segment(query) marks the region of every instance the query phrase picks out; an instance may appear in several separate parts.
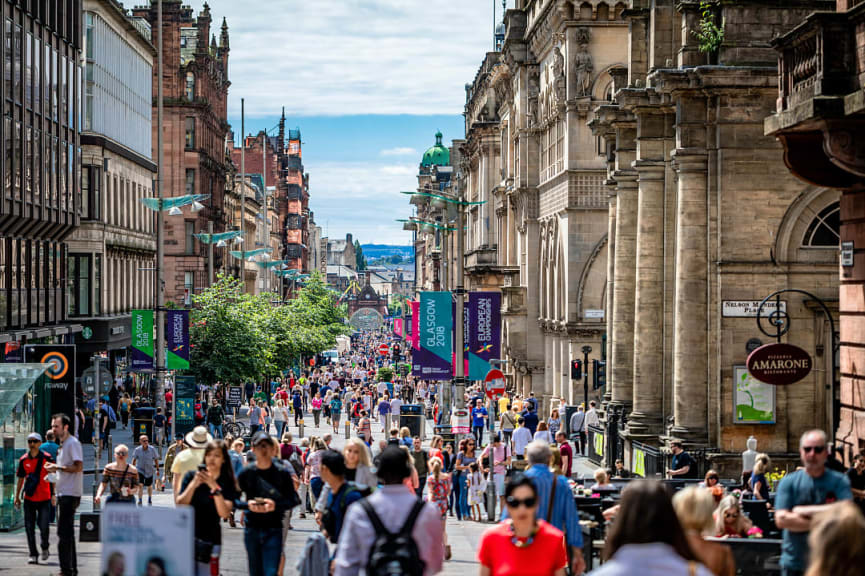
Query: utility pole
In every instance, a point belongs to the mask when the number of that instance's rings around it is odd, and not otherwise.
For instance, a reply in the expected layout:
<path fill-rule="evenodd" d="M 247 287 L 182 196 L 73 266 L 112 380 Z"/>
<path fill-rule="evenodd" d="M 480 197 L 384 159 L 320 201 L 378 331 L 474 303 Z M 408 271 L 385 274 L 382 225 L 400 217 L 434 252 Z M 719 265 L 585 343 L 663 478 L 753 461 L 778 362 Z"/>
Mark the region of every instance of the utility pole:
<path fill-rule="evenodd" d="M 241 109 L 242 113 L 241 120 L 241 180 L 240 184 L 241 190 L 240 215 L 241 247 L 240 276 L 241 282 L 241 293 L 245 292 L 245 239 L 244 234 L 245 222 L 245 99 L 241 97 Z"/>
<path fill-rule="evenodd" d="M 270 247 L 269 228 L 268 201 L 267 182 L 267 166 L 266 162 L 267 132 L 263 130 L 262 155 L 263 196 L 264 200 L 264 248 Z M 264 276 L 264 291 L 267 295 L 269 291 L 270 279 L 270 268 L 263 268 Z"/>
<path fill-rule="evenodd" d="M 164 188 L 163 99 L 163 40 L 164 34 L 163 23 L 162 0 L 157 1 L 157 27 L 159 32 L 158 45 L 157 72 L 158 76 L 157 89 L 157 142 L 158 152 L 157 193 L 159 201 L 159 208 L 157 212 L 157 219 L 156 308 L 156 368 L 156 396 L 155 400 L 157 407 L 162 407 L 165 413 L 165 398 L 164 393 L 166 364 L 164 326 L 165 299 L 164 264 L 164 245 L 165 221 L 163 209 Z M 174 418 L 172 418 L 172 439 L 174 436 Z"/>
<path fill-rule="evenodd" d="M 455 359 L 456 363 L 454 381 L 456 397 L 454 404 L 457 409 L 465 409 L 465 387 L 466 381 L 464 371 L 464 298 L 466 292 L 464 288 L 464 226 L 465 202 L 460 189 L 458 200 L 457 236 L 457 258 L 455 274 L 456 289 L 454 291 L 456 298 L 455 325 Z M 449 399 L 450 391 L 446 385 L 446 404 L 450 404 Z"/>
<path fill-rule="evenodd" d="M 209 286 L 212 286 L 214 282 L 214 261 L 213 263 L 214 255 L 213 228 L 212 212 L 208 221 L 208 233 L 209 237 L 208 248 L 208 274 Z"/>

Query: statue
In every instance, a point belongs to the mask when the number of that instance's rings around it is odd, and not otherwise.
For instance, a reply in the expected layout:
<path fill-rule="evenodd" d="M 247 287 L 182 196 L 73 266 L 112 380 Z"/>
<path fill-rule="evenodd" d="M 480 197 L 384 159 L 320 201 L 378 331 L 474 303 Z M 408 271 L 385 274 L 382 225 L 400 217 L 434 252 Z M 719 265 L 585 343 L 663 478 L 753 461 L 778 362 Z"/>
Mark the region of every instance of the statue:
<path fill-rule="evenodd" d="M 586 28 L 580 28 L 577 32 L 576 39 L 578 46 L 577 53 L 574 62 L 576 89 L 577 96 L 585 96 L 590 95 L 593 73 L 593 63 L 591 55 L 588 48 L 589 38 L 589 30 Z"/>
<path fill-rule="evenodd" d="M 565 64 L 565 60 L 560 47 L 557 46 L 554 50 L 553 75 L 553 81 L 557 102 L 563 104 L 566 98 L 566 85 Z"/>
<path fill-rule="evenodd" d="M 540 92 L 538 75 L 536 70 L 529 72 L 528 80 L 527 99 L 527 119 L 528 127 L 531 128 L 535 127 L 538 123 L 538 116 L 539 94 Z"/>

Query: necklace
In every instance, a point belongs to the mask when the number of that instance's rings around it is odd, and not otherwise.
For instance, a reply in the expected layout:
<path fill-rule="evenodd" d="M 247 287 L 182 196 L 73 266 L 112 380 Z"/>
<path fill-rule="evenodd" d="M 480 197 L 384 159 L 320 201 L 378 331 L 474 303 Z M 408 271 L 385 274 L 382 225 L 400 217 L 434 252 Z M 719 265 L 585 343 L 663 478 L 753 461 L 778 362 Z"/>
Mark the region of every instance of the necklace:
<path fill-rule="evenodd" d="M 524 548 L 530 546 L 533 542 L 538 530 L 537 522 L 534 524 L 531 533 L 525 541 L 521 541 L 516 535 L 514 525 L 512 519 L 508 523 L 508 527 L 511 534 L 511 543 L 518 548 Z"/>

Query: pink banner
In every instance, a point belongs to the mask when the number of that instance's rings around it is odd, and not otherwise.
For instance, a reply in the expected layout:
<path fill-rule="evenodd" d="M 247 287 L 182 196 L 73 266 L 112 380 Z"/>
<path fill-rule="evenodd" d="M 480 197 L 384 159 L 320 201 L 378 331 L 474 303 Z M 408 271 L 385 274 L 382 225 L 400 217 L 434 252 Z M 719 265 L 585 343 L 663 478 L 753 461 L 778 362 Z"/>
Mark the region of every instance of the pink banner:
<path fill-rule="evenodd" d="M 411 334 L 412 350 L 418 350 L 420 345 L 419 334 L 419 307 L 420 305 L 419 301 L 410 301 L 412 316 Z"/>
<path fill-rule="evenodd" d="M 403 318 L 394 318 L 394 334 L 398 337 L 403 337 Z"/>

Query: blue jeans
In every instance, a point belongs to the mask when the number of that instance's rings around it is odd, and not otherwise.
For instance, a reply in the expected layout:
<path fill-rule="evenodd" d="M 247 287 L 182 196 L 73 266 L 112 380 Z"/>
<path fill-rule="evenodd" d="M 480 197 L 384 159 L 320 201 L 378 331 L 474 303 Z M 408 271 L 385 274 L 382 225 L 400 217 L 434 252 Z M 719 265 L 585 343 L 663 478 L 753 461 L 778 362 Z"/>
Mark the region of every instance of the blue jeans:
<path fill-rule="evenodd" d="M 274 421 L 276 429 L 277 435 L 276 437 L 278 441 L 281 441 L 286 425 L 286 421 Z"/>
<path fill-rule="evenodd" d="M 312 477 L 309 484 L 311 490 L 314 497 L 314 502 L 318 502 L 317 501 L 323 488 L 323 480 L 319 477 Z"/>
<path fill-rule="evenodd" d="M 464 484 L 463 476 L 460 471 L 454 471 L 453 478 L 452 490 L 454 497 L 457 518 L 461 519 L 469 516 L 467 504 L 467 490 Z"/>
<path fill-rule="evenodd" d="M 260 529 L 246 526 L 244 538 L 248 559 L 249 576 L 277 576 L 282 550 L 282 528 L 270 528 Z"/>
<path fill-rule="evenodd" d="M 219 439 L 223 438 L 223 424 L 217 425 L 211 423 L 207 426 L 209 426 L 209 430 L 211 434 L 214 438 Z"/>

